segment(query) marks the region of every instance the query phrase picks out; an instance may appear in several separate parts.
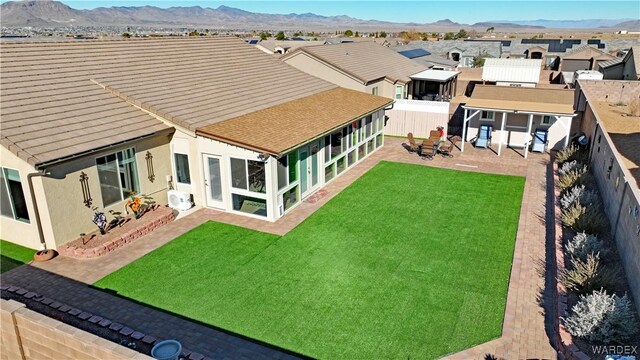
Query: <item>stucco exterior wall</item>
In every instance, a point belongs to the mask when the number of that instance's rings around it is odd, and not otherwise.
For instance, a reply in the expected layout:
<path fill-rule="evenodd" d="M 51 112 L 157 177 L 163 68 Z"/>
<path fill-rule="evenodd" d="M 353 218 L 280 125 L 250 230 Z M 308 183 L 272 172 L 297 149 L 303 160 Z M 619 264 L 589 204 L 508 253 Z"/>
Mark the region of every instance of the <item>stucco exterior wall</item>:
<path fill-rule="evenodd" d="M 636 71 L 636 67 L 635 63 L 634 58 L 633 56 L 629 56 L 629 57 L 625 64 L 624 63 L 624 68 L 622 72 L 622 78 L 620 79 L 629 80 L 638 80 L 640 79 L 640 75 Z"/>
<path fill-rule="evenodd" d="M 560 69 L 562 71 L 569 72 L 573 72 L 579 70 L 591 70 L 591 61 L 589 60 L 582 60 L 566 59 L 561 60 Z"/>
<path fill-rule="evenodd" d="M 35 211 L 31 199 L 29 185 L 27 179 L 27 175 L 36 172 L 35 168 L 23 160 L 19 158 L 4 147 L 0 147 L 0 166 L 18 171 L 29 215 L 30 222 L 26 222 L 3 216 L 0 216 L 0 238 L 29 248 L 36 249 L 41 247 L 35 219 Z M 40 177 L 34 177 L 33 182 L 37 198 L 42 198 L 42 183 Z"/>
<path fill-rule="evenodd" d="M 362 82 L 346 75 L 343 73 L 303 53 L 299 53 L 285 60 L 286 63 L 299 69 L 309 74 L 337 85 L 346 88 L 369 93 Z M 380 95 L 382 95 L 382 89 L 380 89 Z"/>
<path fill-rule="evenodd" d="M 71 161 L 52 166 L 46 169 L 50 175 L 41 179 L 46 200 L 46 207 L 39 203 L 42 218 L 50 221 L 51 233 L 44 236 L 52 239 L 54 243 L 54 248 L 78 237 L 82 233 L 88 233 L 97 229 L 92 220 L 93 212 L 92 208 L 96 207 L 104 212 L 108 221 L 112 220 L 115 213 L 125 214 L 125 208 L 126 198 L 122 201 L 104 207 L 96 163 L 96 158 L 134 147 L 141 194 L 151 197 L 158 204 L 167 204 L 166 185 L 166 175 L 171 174 L 171 165 L 169 155 L 169 134 L 130 143 L 99 152 Z M 84 203 L 81 185 L 79 179 L 83 171 L 88 177 L 88 182 L 92 203 L 88 208 Z M 155 179 L 151 181 L 148 174 L 146 157 L 147 152 L 151 153 Z"/>

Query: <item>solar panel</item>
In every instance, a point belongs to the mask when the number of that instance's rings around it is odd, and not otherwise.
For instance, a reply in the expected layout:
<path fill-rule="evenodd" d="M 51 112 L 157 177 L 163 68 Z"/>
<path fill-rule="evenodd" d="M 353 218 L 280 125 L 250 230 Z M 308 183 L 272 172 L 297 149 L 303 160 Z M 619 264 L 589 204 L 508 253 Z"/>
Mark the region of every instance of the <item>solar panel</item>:
<path fill-rule="evenodd" d="M 502 46 L 510 47 L 511 45 L 511 40 L 503 40 L 505 41 L 501 41 Z"/>
<path fill-rule="evenodd" d="M 399 54 L 400 54 L 410 59 L 411 59 L 428 55 L 432 54 L 430 52 L 424 49 L 413 49 L 411 50 L 407 50 L 399 52 Z"/>
<path fill-rule="evenodd" d="M 601 40 L 599 39 L 588 39 L 587 42 L 587 44 L 592 44 L 590 45 L 596 44 L 600 44 Z"/>
<path fill-rule="evenodd" d="M 293 41 L 304 41 L 304 39 L 300 37 L 294 37 L 290 39 Z"/>
<path fill-rule="evenodd" d="M 599 43 L 598 45 L 598 49 L 603 49 L 605 48 L 605 44 Z"/>
<path fill-rule="evenodd" d="M 258 44 L 260 40 L 256 39 L 252 39 L 247 42 L 251 45 L 253 45 Z"/>

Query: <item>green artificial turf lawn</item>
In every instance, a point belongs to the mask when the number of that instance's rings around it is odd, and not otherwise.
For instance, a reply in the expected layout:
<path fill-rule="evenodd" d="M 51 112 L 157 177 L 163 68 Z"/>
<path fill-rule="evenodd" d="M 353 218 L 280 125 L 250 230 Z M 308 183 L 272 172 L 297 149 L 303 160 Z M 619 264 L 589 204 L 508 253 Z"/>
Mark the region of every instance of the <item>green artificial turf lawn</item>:
<path fill-rule="evenodd" d="M 209 222 L 187 233 L 96 283 L 98 287 L 116 290 L 121 295 L 253 338 L 313 357 L 326 358 L 433 358 L 470 347 L 500 336 L 524 182 L 524 178 L 457 171 L 389 162 L 381 162 L 285 236 L 281 237 L 224 224 Z"/>
<path fill-rule="evenodd" d="M 19 266 L 32 260 L 33 260 L 33 256 L 36 250 L 31 249 L 20 246 L 9 242 L 4 240 L 0 240 L 0 273 L 3 273 Z"/>

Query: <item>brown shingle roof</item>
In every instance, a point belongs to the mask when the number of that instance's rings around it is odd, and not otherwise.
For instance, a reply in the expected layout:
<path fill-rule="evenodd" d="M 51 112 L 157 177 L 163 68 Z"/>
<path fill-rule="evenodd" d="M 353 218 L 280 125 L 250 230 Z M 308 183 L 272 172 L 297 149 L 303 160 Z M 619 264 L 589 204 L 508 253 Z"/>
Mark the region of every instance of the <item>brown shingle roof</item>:
<path fill-rule="evenodd" d="M 221 122 L 198 129 L 197 133 L 200 135 L 239 145 L 272 154 L 279 155 L 299 145 L 390 104 L 393 100 L 356 91 L 342 88 L 335 88 L 321 93 L 309 96 Z"/>
<path fill-rule="evenodd" d="M 465 106 L 471 108 L 543 113 L 552 114 L 573 115 L 574 90 L 560 89 L 548 89 L 517 87 L 510 87 L 490 85 L 476 85 L 470 98 Z"/>
<path fill-rule="evenodd" d="M 356 78 L 365 83 L 383 78 L 387 78 L 393 82 L 400 81 L 404 83 L 411 81 L 409 76 L 428 69 L 428 67 L 405 57 L 390 49 L 372 42 L 356 42 L 331 45 L 310 46 L 297 49 L 281 59 L 285 61 L 296 54 L 303 52 L 331 65 Z"/>
<path fill-rule="evenodd" d="M 170 128 L 160 121 L 132 106 L 136 105 L 191 130 L 330 89 L 335 86 L 284 64 L 237 38 L 199 38 L 126 40 L 43 43 L 3 43 L 0 52 L 1 77 L 0 81 L 1 143 L 33 165 Z"/>
<path fill-rule="evenodd" d="M 611 60 L 615 59 L 615 57 L 600 50 L 588 45 L 585 45 L 572 50 L 562 57 L 563 60 L 587 60 L 593 58 L 597 60 Z"/>

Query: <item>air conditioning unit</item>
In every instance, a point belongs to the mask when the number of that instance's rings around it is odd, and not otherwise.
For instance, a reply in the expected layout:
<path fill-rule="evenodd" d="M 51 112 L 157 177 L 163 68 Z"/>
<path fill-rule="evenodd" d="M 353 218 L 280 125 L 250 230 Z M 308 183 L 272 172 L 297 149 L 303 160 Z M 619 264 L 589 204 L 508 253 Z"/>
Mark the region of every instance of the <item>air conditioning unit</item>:
<path fill-rule="evenodd" d="M 168 203 L 171 208 L 181 211 L 185 211 L 189 209 L 193 206 L 190 194 L 174 190 L 168 190 Z"/>

